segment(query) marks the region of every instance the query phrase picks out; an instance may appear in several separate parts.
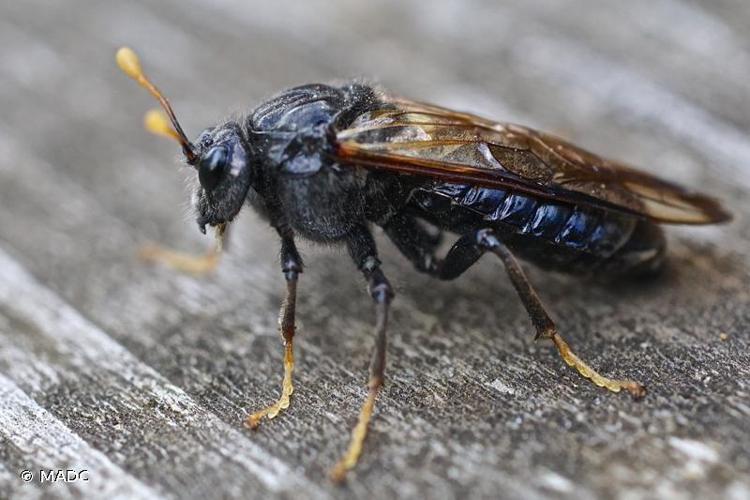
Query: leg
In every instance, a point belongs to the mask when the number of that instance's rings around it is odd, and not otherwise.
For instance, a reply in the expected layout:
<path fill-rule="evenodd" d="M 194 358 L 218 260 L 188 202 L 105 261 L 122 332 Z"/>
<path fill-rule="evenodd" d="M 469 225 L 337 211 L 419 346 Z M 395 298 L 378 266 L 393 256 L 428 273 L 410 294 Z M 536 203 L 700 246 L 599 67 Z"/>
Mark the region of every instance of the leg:
<path fill-rule="evenodd" d="M 383 229 L 402 254 L 410 260 L 420 272 L 424 272 L 443 280 L 451 280 L 458 277 L 481 257 L 484 251 L 478 247 L 472 236 L 463 236 L 452 246 L 444 260 L 437 258 L 434 253 L 438 241 L 420 226 L 414 218 L 406 215 L 397 215 Z"/>
<path fill-rule="evenodd" d="M 615 380 L 602 376 L 577 356 L 558 332 L 556 327 L 546 311 L 540 299 L 531 285 L 521 267 L 508 249 L 498 239 L 490 229 L 476 232 L 476 241 L 478 246 L 497 255 L 503 262 L 509 277 L 521 299 L 537 331 L 536 338 L 543 337 L 552 339 L 564 361 L 570 366 L 574 368 L 584 377 L 590 380 L 596 385 L 617 393 L 624 389 L 637 398 L 645 396 L 646 390 L 644 386 L 637 382 L 628 380 Z"/>
<path fill-rule="evenodd" d="M 385 363 L 387 320 L 388 322 L 389 305 L 394 295 L 390 285 L 380 268 L 374 241 L 368 230 L 362 227 L 353 234 L 348 242 L 350 253 L 368 282 L 368 289 L 374 301 L 376 310 L 375 345 L 369 369 L 368 395 L 361 409 L 358 421 L 352 432 L 350 444 L 345 454 L 333 468 L 330 473 L 331 479 L 336 482 L 344 481 L 347 471 L 355 466 L 361 454 L 363 443 L 366 437 L 376 398 L 383 383 Z"/>
<path fill-rule="evenodd" d="M 223 225 L 216 227 L 216 244 L 203 255 L 192 255 L 172 250 L 158 245 L 150 244 L 145 245 L 140 249 L 138 254 L 141 259 L 151 262 L 160 263 L 164 264 L 176 270 L 196 275 L 202 275 L 213 271 L 217 267 L 220 254 L 226 246 L 228 234 L 228 226 Z"/>
<path fill-rule="evenodd" d="M 444 260 L 439 263 L 437 277 L 443 280 L 451 280 L 458 277 L 475 263 L 482 255 L 484 251 L 478 247 L 472 236 L 463 236 L 452 246 Z"/>
<path fill-rule="evenodd" d="M 292 378 L 294 365 L 293 348 L 293 339 L 295 332 L 295 315 L 297 282 L 298 276 L 302 271 L 302 260 L 296 248 L 291 231 L 285 228 L 278 230 L 282 237 L 281 258 L 282 270 L 285 276 L 287 288 L 286 297 L 281 308 L 279 321 L 281 334 L 284 347 L 284 373 L 281 394 L 277 402 L 263 409 L 248 416 L 245 424 L 252 429 L 257 429 L 263 417 L 273 419 L 283 410 L 289 407 L 293 388 Z"/>
<path fill-rule="evenodd" d="M 434 252 L 440 241 L 440 237 L 429 233 L 414 217 L 404 214 L 400 214 L 391 218 L 383 228 L 389 238 L 404 256 L 411 261 L 417 270 L 430 274 L 435 274 L 438 264 Z"/>

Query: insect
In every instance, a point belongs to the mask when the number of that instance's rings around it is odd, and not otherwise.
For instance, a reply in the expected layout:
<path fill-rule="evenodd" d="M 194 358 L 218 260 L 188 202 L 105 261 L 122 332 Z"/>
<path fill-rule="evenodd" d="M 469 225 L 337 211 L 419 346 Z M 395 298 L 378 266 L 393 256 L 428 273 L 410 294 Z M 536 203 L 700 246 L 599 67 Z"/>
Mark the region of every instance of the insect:
<path fill-rule="evenodd" d="M 194 205 L 200 230 L 215 226 L 219 237 L 245 204 L 253 206 L 280 235 L 281 269 L 286 280 L 286 297 L 280 313 L 280 331 L 284 347 L 284 373 L 279 401 L 249 416 L 246 425 L 256 429 L 264 418 L 272 419 L 289 406 L 293 384 L 296 287 L 303 263 L 294 241 L 299 238 L 344 245 L 367 283 L 375 308 L 375 345 L 369 371 L 369 389 L 346 452 L 330 473 L 333 479 L 342 480 L 359 459 L 379 390 L 383 386 L 389 307 L 395 295 L 381 266 L 371 228 L 378 225 L 416 269 L 443 281 L 457 278 L 487 252 L 500 258 L 535 328 L 536 336 L 551 339 L 565 362 L 596 385 L 614 392 L 627 391 L 637 398 L 645 396 L 645 387 L 637 381 L 609 379 L 581 360 L 562 337 L 515 257 L 558 271 L 604 275 L 632 275 L 658 271 L 665 257 L 665 241 L 659 223 L 708 224 L 728 221 L 731 215 L 715 200 L 586 151 L 556 137 L 521 126 L 491 121 L 474 115 L 398 98 L 358 81 L 339 85 L 311 84 L 290 89 L 265 102 L 240 119 L 225 121 L 203 131 L 194 142 L 187 138 L 166 99 L 144 75 L 136 54 L 124 47 L 115 56 L 120 67 L 159 100 L 166 114 L 147 113 L 146 126 L 152 131 L 178 140 L 188 164 L 197 170 Z M 456 234 L 458 238 L 443 258 L 436 253 L 443 234 Z"/>

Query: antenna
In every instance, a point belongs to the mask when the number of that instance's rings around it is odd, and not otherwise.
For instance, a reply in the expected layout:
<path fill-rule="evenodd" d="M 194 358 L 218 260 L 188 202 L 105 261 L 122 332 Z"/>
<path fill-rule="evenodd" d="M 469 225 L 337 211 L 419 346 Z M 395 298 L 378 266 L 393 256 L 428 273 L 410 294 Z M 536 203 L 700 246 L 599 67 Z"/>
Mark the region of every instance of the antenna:
<path fill-rule="evenodd" d="M 158 89 L 144 74 L 138 57 L 134 51 L 128 47 L 121 47 L 116 54 L 116 61 L 120 69 L 144 88 L 155 98 L 159 101 L 166 115 L 157 110 L 151 110 L 144 116 L 144 125 L 150 132 L 175 139 L 180 143 L 188 163 L 193 164 L 198 160 L 194 147 L 185 134 L 179 123 L 169 102 Z M 172 126 L 167 123 L 166 118 L 167 116 Z"/>
<path fill-rule="evenodd" d="M 179 135 L 170 124 L 168 117 L 161 109 L 156 108 L 148 110 L 143 117 L 144 128 L 153 134 L 171 138 L 181 143 Z"/>

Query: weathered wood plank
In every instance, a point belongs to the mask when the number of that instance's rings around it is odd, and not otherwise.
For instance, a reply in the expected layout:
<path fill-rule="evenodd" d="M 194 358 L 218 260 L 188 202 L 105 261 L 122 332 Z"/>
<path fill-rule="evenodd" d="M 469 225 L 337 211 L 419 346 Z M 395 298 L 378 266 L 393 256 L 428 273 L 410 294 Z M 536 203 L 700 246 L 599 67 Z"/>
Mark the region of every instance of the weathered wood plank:
<path fill-rule="evenodd" d="M 720 119 L 741 129 L 746 129 L 749 123 L 744 104 L 749 99 L 746 76 L 750 70 L 750 54 L 744 29 L 737 29 L 717 12 L 717 2 L 703 3 L 674 0 L 638 1 L 615 5 L 600 3 L 587 4 L 585 9 L 571 8 L 570 3 L 554 0 L 537 0 L 518 4 L 531 20 L 542 23 L 552 38 L 565 38 L 572 42 L 585 45 L 599 56 L 608 58 L 618 67 L 639 75 L 681 98 L 690 101 L 691 107 L 697 105 Z M 747 9 L 736 8 L 732 14 L 739 27 L 750 19 Z M 577 65 L 585 71 L 578 78 L 587 79 L 586 65 Z M 555 51 L 564 54 L 566 50 L 564 46 Z M 637 87 L 629 90 L 637 94 Z"/>
<path fill-rule="evenodd" d="M 750 207 L 747 203 L 748 119 L 742 105 L 750 90 L 745 77 L 750 48 L 743 24 L 750 14 L 730 0 L 701 4 L 670 0 L 629 2 L 627 7 L 576 1 L 484 2 L 367 2 L 269 2 L 248 7 L 245 1 L 132 3 L 117 5 L 80 0 L 57 3 L 31 1 L 0 6 L 0 316 L 0 373 L 56 422 L 124 472 L 122 478 L 166 497 L 340 497 L 582 497 L 749 495 L 750 327 Z M 274 323 L 282 289 L 273 234 L 249 213 L 241 216 L 230 253 L 215 276 L 198 279 L 143 265 L 134 256 L 139 244 L 153 239 L 186 249 L 205 245 L 186 213 L 182 174 L 171 170 L 172 148 L 138 130 L 139 113 L 152 103 L 113 67 L 112 52 L 122 42 L 140 48 L 148 69 L 171 98 L 188 131 L 197 131 L 227 110 L 245 109 L 284 85 L 368 74 L 404 94 L 557 131 L 591 147 L 725 197 L 739 219 L 729 227 L 670 230 L 672 267 L 658 283 L 604 288 L 534 271 L 530 274 L 573 343 L 605 372 L 644 379 L 652 393 L 641 403 L 603 393 L 585 384 L 562 365 L 548 345 L 531 343 L 531 328 L 500 267 L 487 260 L 456 283 L 434 283 L 410 270 L 381 239 L 386 269 L 398 286 L 386 386 L 362 463 L 345 489 L 334 489 L 323 476 L 345 444 L 361 398 L 371 342 L 369 303 L 344 254 L 305 246 L 308 268 L 301 280 L 298 383 L 291 411 L 255 434 L 241 428 L 242 416 L 276 396 L 281 354 Z M 21 491 L 17 458 L 8 458 L 5 439 L 0 457 L 0 498 Z M 22 491 L 66 497 L 67 488 Z M 2 417 L 23 411 L 8 397 Z"/>
<path fill-rule="evenodd" d="M 9 322 L 8 330 L 2 329 L 2 371 L 26 392 L 43 399 L 53 411 L 61 404 L 76 417 L 70 423 L 77 433 L 96 443 L 119 462 L 142 475 L 160 475 L 174 463 L 185 462 L 179 470 L 172 470 L 166 482 L 172 487 L 189 488 L 196 492 L 203 488 L 208 492 L 218 486 L 233 495 L 239 495 L 245 488 L 256 489 L 262 487 L 276 493 L 303 488 L 314 498 L 315 486 L 300 479 L 287 467 L 264 451 L 235 428 L 227 426 L 150 368 L 141 363 L 113 340 L 39 284 L 6 255 L 0 252 L 0 301 L 4 318 Z M 87 448 L 77 451 L 70 445 L 53 441 L 48 444 L 54 450 L 66 448 L 70 456 L 29 457 L 30 467 L 45 460 L 49 467 L 66 457 L 74 468 L 85 468 L 83 464 L 90 463 L 93 490 L 86 493 L 107 496 L 115 492 L 107 488 L 125 485 L 109 484 L 109 476 L 116 475 L 115 467 L 97 463 L 103 459 L 90 453 Z M 55 435 L 52 420 L 40 407 L 32 421 L 47 418 L 18 439 L 27 441 L 42 430 L 49 431 L 48 439 Z M 19 399 L 19 390 L 14 386 L 5 395 L 13 409 L 13 398 Z M 20 349 L 14 346 L 14 338 L 19 332 L 27 336 Z M 4 427 L 12 443 L 19 429 Z M 222 478 L 218 485 L 204 478 L 203 474 Z M 133 494 L 146 496 L 147 491 L 134 489 Z M 192 453 L 200 446 L 204 450 L 196 456 Z M 78 437 L 73 445 L 82 446 L 83 442 Z M 139 443 L 140 447 L 128 447 L 128 443 Z M 181 458 L 180 451 L 191 453 Z"/>
<path fill-rule="evenodd" d="M 26 393 L 9 379 L 0 375 L 0 431 L 3 441 L 3 462 L 13 462 L 20 472 L 27 471 L 33 479 L 19 480 L 19 476 L 5 477 L 3 482 L 12 487 L 5 498 L 40 498 L 44 492 L 39 486 L 41 471 L 72 470 L 79 474 L 85 471 L 87 481 L 71 482 L 60 482 L 53 495 L 63 498 L 79 498 L 84 495 L 123 499 L 135 498 L 154 499 L 162 497 L 111 462 L 104 454 L 92 447 L 29 397 Z M 13 356 L 13 361 L 20 364 L 23 360 Z M 4 476 L 9 476 L 12 472 L 4 468 Z"/>

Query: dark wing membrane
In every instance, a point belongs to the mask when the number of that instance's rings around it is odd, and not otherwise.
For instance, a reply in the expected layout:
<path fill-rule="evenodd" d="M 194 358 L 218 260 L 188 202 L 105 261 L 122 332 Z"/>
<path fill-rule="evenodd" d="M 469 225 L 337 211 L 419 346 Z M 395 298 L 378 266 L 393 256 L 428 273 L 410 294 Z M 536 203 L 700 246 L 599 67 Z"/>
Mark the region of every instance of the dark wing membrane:
<path fill-rule="evenodd" d="M 706 224 L 730 220 L 730 215 L 715 200 L 613 161 L 602 158 L 554 136 L 516 125 L 489 121 L 480 117 L 435 106 L 385 96 L 383 108 L 360 115 L 348 128 L 337 132 L 338 158 L 344 163 L 455 182 L 511 189 L 582 205 L 603 206 L 644 216 L 663 223 Z"/>

